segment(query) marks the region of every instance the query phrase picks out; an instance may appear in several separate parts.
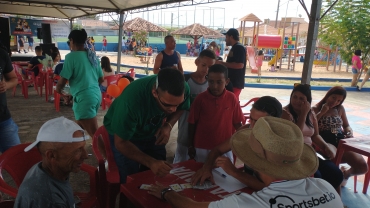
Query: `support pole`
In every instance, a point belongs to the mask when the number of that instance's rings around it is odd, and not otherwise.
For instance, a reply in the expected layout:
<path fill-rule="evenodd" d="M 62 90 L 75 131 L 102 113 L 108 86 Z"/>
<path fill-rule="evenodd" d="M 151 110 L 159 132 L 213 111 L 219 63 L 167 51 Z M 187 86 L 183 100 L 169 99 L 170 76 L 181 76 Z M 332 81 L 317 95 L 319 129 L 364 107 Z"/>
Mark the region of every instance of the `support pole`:
<path fill-rule="evenodd" d="M 296 38 L 295 45 L 294 49 L 295 47 L 295 58 L 293 64 L 293 71 L 295 71 L 295 67 L 297 55 L 298 53 L 299 55 L 297 47 L 299 39 L 299 30 L 300 24 L 298 21 L 297 25 Z"/>
<path fill-rule="evenodd" d="M 334 63 L 333 62 L 334 65 L 334 72 L 336 72 L 337 61 L 336 61 L 338 54 L 338 45 L 336 48 L 334 59 L 333 57 Z"/>
<path fill-rule="evenodd" d="M 123 10 L 121 13 L 120 11 L 119 18 L 120 18 L 119 21 L 119 30 L 118 43 L 117 60 L 117 73 L 120 73 L 121 58 L 122 44 L 123 27 L 123 22 L 124 14 Z"/>
<path fill-rule="evenodd" d="M 73 18 L 71 18 L 70 21 L 70 31 L 74 30 L 73 29 Z"/>
<path fill-rule="evenodd" d="M 318 33 L 319 22 L 322 3 L 322 0 L 321 0 L 312 1 L 310 16 L 306 47 L 305 59 L 303 67 L 301 83 L 304 84 L 310 84 L 311 77 L 313 64 L 315 47 L 316 47 L 316 44 Z"/>
<path fill-rule="evenodd" d="M 280 4 L 280 0 L 278 0 L 278 2 L 276 14 L 275 27 L 276 29 L 277 27 L 278 16 Z M 275 67 L 276 67 L 276 66 L 275 65 Z"/>

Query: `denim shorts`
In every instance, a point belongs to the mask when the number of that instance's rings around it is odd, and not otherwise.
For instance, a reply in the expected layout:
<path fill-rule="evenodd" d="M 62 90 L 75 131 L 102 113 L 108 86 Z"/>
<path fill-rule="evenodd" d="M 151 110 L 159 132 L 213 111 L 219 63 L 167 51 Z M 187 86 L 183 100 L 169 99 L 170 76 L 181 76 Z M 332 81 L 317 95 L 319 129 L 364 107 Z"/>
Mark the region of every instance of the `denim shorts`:
<path fill-rule="evenodd" d="M 354 74 L 358 74 L 359 73 L 357 69 L 353 68 L 352 69 L 352 73 Z"/>
<path fill-rule="evenodd" d="M 29 42 L 29 46 L 32 47 L 33 46 L 33 42 Z"/>
<path fill-rule="evenodd" d="M 8 149 L 16 145 L 20 144 L 20 140 L 18 134 L 18 127 L 16 123 L 11 118 L 0 123 L 0 152 L 2 153 L 6 151 Z"/>

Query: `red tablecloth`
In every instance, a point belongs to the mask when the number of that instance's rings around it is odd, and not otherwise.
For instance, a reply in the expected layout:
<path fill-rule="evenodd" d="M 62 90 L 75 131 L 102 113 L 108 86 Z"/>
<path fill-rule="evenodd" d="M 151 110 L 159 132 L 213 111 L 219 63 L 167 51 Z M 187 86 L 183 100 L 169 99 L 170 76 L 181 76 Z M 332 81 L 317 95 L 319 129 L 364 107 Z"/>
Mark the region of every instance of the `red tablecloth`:
<path fill-rule="evenodd" d="M 166 202 L 153 196 L 148 194 L 146 190 L 138 189 L 143 184 L 154 184 L 156 180 L 164 185 L 180 184 L 189 183 L 191 178 L 195 171 L 202 167 L 203 163 L 198 163 L 193 160 L 188 161 L 176 164 L 173 164 L 173 168 L 170 174 L 163 178 L 154 175 L 151 170 L 131 175 L 129 176 L 126 184 L 121 185 L 121 193 L 125 195 L 126 199 L 130 201 L 137 207 L 145 207 L 149 208 L 158 207 L 170 207 L 170 205 Z M 199 202 L 208 201 L 215 201 L 234 193 L 229 193 L 224 190 L 220 186 L 215 185 L 215 187 L 207 190 L 186 189 L 177 193 L 179 193 L 192 199 Z M 253 190 L 249 188 L 245 188 L 240 190 L 240 191 L 252 194 Z"/>

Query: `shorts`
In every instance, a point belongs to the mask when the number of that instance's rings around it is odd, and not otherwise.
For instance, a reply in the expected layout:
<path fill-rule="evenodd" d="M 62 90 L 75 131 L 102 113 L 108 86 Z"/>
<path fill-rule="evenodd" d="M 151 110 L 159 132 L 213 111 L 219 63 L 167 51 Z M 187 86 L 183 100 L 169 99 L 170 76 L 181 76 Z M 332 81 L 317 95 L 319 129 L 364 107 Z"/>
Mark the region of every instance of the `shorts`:
<path fill-rule="evenodd" d="M 187 49 L 187 52 L 190 52 L 190 49 Z"/>
<path fill-rule="evenodd" d="M 81 95 L 81 94 L 74 97 L 73 98 L 73 107 L 72 107 L 75 117 L 76 120 L 86 119 L 90 119 L 96 117 L 99 108 L 101 103 L 101 97 L 100 93 L 99 96 L 95 96 L 91 93 L 87 93 L 86 95 Z"/>
<path fill-rule="evenodd" d="M 358 74 L 359 73 L 357 69 L 353 68 L 352 69 L 352 73 L 354 74 Z"/>
<path fill-rule="evenodd" d="M 19 47 L 24 47 L 24 46 L 23 42 L 17 42 L 19 43 Z"/>
<path fill-rule="evenodd" d="M 33 47 L 33 42 L 29 42 L 29 47 Z"/>

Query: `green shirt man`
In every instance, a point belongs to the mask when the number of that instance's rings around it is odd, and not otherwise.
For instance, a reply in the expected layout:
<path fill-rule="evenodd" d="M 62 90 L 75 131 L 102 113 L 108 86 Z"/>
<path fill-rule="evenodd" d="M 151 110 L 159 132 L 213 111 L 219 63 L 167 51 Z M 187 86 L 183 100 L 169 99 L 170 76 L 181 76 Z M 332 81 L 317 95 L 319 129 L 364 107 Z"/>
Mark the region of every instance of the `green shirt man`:
<path fill-rule="evenodd" d="M 167 174 L 171 169 L 170 165 L 165 162 L 166 158 L 165 144 L 169 141 L 170 131 L 181 115 L 183 111 L 190 109 L 190 101 L 189 97 L 190 91 L 181 72 L 170 68 L 161 70 L 159 74 L 139 79 L 128 85 L 119 97 L 115 100 L 104 118 L 104 125 L 110 135 L 111 147 L 120 173 L 121 183 L 126 183 L 126 176 L 149 168 L 157 175 L 163 176 Z"/>

